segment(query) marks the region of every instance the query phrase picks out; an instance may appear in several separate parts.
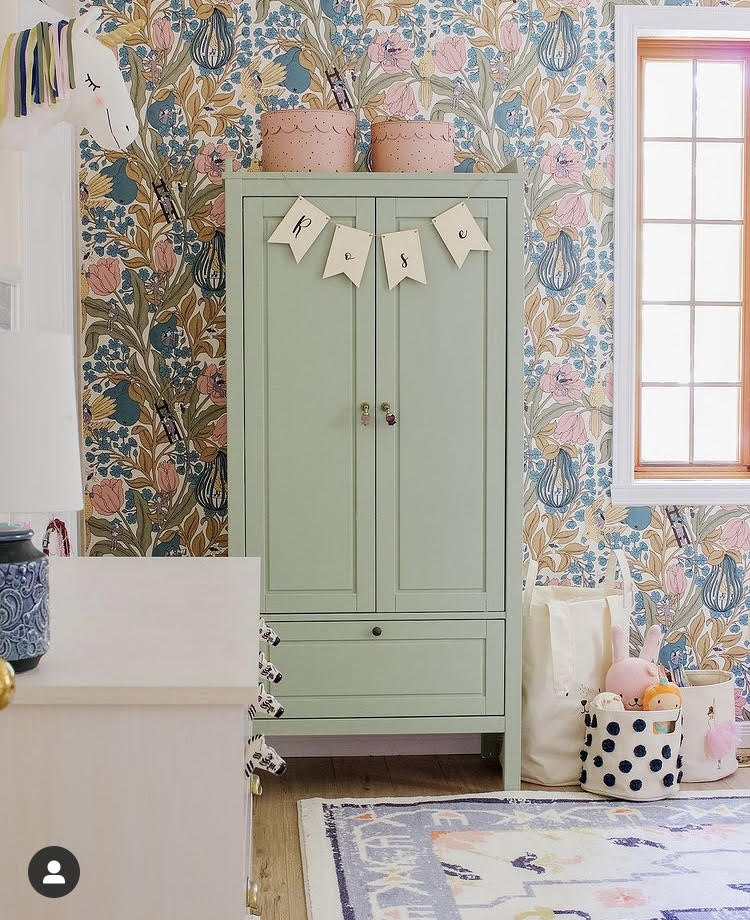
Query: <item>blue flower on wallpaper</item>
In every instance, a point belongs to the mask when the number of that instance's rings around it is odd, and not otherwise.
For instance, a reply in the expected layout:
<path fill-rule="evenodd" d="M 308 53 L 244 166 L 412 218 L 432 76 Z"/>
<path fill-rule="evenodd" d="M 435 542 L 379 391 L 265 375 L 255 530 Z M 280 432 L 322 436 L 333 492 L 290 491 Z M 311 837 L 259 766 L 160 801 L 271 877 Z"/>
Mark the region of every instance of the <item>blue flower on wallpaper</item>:
<path fill-rule="evenodd" d="M 516 93 L 510 101 L 501 103 L 496 107 L 494 115 L 494 121 L 497 127 L 504 133 L 508 135 L 513 135 L 517 134 L 523 120 L 522 102 L 520 93 Z"/>
<path fill-rule="evenodd" d="M 311 76 L 310 71 L 300 64 L 301 47 L 295 47 L 286 52 L 275 59 L 275 63 L 285 67 L 285 76 L 281 84 L 292 93 L 301 94 L 309 89 L 311 81 Z"/>

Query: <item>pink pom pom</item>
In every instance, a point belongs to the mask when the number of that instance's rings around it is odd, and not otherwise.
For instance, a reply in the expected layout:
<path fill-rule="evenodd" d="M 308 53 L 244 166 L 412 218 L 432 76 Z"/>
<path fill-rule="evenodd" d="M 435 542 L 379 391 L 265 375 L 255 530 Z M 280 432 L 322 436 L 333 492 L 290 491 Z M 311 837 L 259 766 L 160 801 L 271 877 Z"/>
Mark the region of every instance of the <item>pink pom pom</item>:
<path fill-rule="evenodd" d="M 708 757 L 719 760 L 735 750 L 737 739 L 737 730 L 735 722 L 731 720 L 719 723 L 713 723 L 708 730 L 705 739 L 705 752 Z"/>

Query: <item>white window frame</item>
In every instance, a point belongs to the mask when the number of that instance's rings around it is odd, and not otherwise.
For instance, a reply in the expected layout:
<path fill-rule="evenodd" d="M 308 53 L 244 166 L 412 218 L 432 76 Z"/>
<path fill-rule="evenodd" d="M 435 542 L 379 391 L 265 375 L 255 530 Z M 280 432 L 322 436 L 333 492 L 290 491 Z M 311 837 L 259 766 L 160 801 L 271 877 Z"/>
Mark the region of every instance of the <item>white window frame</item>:
<path fill-rule="evenodd" d="M 708 7 L 620 5 L 615 10 L 615 216 L 614 251 L 615 256 L 613 462 L 612 502 L 625 505 L 686 504 L 750 504 L 750 479 L 636 479 L 635 474 L 635 401 L 637 356 L 636 349 L 636 322 L 637 316 L 636 265 L 638 225 L 636 208 L 638 137 L 638 61 L 637 46 L 639 38 L 750 38 L 750 9 Z"/>

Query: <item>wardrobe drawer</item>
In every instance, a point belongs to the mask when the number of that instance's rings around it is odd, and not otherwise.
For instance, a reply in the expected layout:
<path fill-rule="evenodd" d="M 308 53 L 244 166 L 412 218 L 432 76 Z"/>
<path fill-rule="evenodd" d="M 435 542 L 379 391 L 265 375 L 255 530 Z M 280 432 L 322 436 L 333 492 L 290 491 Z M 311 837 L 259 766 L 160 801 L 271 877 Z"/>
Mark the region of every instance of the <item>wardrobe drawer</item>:
<path fill-rule="evenodd" d="M 288 719 L 302 719 L 482 715 L 502 715 L 504 690 L 504 621 L 475 619 L 463 621 L 378 620 L 376 615 L 372 620 L 329 622 L 285 623 L 277 628 L 284 639 L 270 654 L 285 678 L 272 690 L 283 701 Z"/>

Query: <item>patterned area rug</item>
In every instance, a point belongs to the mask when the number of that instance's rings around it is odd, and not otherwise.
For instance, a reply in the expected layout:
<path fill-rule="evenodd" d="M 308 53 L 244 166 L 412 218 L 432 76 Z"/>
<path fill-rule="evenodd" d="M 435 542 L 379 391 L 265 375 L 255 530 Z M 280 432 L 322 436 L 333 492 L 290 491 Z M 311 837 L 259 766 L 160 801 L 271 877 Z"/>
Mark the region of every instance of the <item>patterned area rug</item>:
<path fill-rule="evenodd" d="M 308 800 L 298 803 L 309 920 L 555 920 L 559 918 L 590 920 L 750 920 L 750 797 L 734 794 L 685 793 L 666 801 L 640 804 L 611 801 L 578 792 L 498 793 L 434 799 Z"/>

